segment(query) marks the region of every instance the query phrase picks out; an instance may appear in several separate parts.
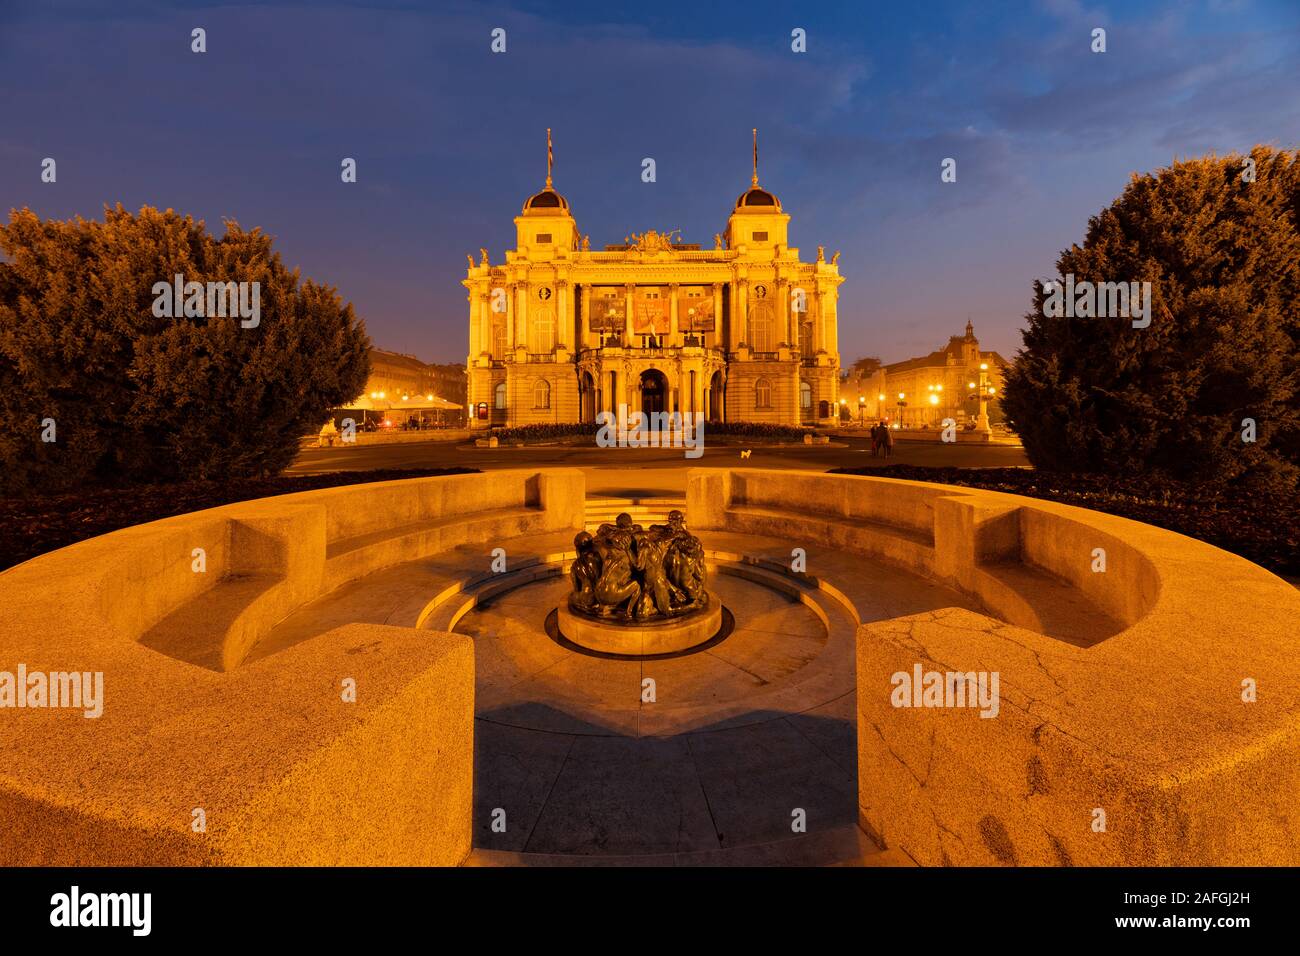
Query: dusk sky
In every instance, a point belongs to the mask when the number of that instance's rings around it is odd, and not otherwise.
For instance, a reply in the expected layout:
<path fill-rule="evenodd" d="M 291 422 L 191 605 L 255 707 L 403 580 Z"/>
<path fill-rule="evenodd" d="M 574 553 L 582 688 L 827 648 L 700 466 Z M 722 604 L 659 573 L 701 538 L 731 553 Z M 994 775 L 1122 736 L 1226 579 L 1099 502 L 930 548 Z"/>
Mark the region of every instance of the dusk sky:
<path fill-rule="evenodd" d="M 971 317 L 984 346 L 1013 356 L 1034 278 L 1047 275 L 1060 249 L 1083 239 L 1088 219 L 1120 194 L 1129 176 L 1189 155 L 1246 150 L 1257 142 L 1292 148 L 1300 141 L 1300 0 L 948 3 L 605 2 L 212 4 L 0 2 L 0 209 L 29 206 L 41 216 L 102 218 L 103 203 L 168 207 L 203 219 L 220 235 L 223 217 L 270 232 L 286 264 L 337 288 L 364 319 L 376 345 L 440 362 L 464 362 L 466 350 L 465 254 L 485 245 L 496 263 L 514 242 L 513 218 L 545 177 L 545 129 L 554 128 L 556 182 L 595 249 L 646 229 L 681 229 L 683 240 L 709 246 L 750 179 L 750 128 L 760 130 L 760 178 L 791 215 L 791 241 L 809 261 L 819 245 L 841 253 L 840 347 L 844 364 L 871 353 L 893 362 L 937 349 Z M 358 160 L 357 184 L 340 182 L 342 157 Z M 42 158 L 56 158 L 58 183 L 40 182 Z M 190 52 L 192 28 L 207 30 L 207 53 Z M 957 183 L 939 181 L 944 157 L 957 159 Z M 508 31 L 505 55 L 488 49 L 495 27 Z M 1107 53 L 1089 51 L 1095 27 L 1106 28 Z M 807 54 L 790 51 L 794 28 L 807 30 Z M 656 159 L 657 183 L 640 180 L 644 157 Z"/>

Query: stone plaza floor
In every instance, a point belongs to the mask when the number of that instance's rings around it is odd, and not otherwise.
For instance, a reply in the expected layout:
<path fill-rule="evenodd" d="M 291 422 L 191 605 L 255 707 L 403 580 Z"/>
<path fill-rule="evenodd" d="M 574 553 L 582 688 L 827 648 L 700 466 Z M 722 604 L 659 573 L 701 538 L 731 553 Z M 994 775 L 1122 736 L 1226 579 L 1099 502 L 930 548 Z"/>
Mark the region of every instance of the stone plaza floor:
<path fill-rule="evenodd" d="M 503 542 L 511 568 L 525 568 L 521 582 L 479 597 L 467 611 L 461 603 L 484 578 L 485 549 L 465 548 L 370 575 L 337 590 L 287 619 L 260 643 L 251 657 L 273 653 L 351 619 L 407 626 L 454 630 L 474 638 L 476 662 L 474 852 L 469 862 L 480 866 L 541 863 L 764 864 L 890 864 L 904 861 L 896 853 L 883 853 L 860 833 L 857 818 L 854 632 L 857 624 L 946 607 L 971 607 L 970 599 L 922 577 L 854 555 L 811 549 L 808 573 L 833 585 L 830 592 L 769 570 L 790 560 L 788 543 L 762 537 L 703 531 L 700 535 L 712 563 L 709 586 L 735 621 L 720 640 L 674 656 L 639 660 L 617 659 L 578 648 L 556 632 L 553 612 L 569 592 L 555 557 L 572 546 L 569 535 L 544 535 Z M 431 597 L 459 583 L 465 589 L 429 613 Z"/>

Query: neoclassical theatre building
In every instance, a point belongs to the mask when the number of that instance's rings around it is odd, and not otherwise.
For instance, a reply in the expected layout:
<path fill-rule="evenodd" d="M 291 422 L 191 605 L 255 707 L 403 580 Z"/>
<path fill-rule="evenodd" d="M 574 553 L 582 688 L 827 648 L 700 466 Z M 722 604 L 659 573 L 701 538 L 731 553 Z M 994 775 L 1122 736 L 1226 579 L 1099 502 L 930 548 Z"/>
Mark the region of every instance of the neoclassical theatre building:
<path fill-rule="evenodd" d="M 544 189 L 527 199 L 516 219 L 516 249 L 506 251 L 504 264 L 491 264 L 485 248 L 477 265 L 470 256 L 465 284 L 469 300 L 468 409 L 476 427 L 592 422 L 602 410 L 703 413 L 707 420 L 836 425 L 840 360 L 837 344 L 838 253 L 828 262 L 819 246 L 815 262 L 803 262 L 788 238 L 789 217 L 774 194 L 758 186 L 756 138 L 751 186 L 736 201 L 723 233 L 715 235 L 712 249 L 676 241 L 674 235 L 648 230 L 598 252 L 580 232 L 567 200 L 553 187 L 548 133 L 548 171 Z"/>

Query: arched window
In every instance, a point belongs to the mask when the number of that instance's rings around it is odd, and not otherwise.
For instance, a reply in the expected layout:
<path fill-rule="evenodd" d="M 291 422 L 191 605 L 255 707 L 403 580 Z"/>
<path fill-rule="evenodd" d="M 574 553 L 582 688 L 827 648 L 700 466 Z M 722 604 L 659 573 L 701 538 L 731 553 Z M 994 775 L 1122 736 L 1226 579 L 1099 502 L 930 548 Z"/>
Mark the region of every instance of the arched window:
<path fill-rule="evenodd" d="M 534 386 L 534 408 L 539 409 L 550 409 L 550 404 L 551 388 L 549 382 L 544 379 L 539 379 Z"/>
<path fill-rule="evenodd" d="M 812 404 L 812 390 L 810 384 L 805 381 L 800 381 L 800 408 L 806 410 L 811 410 Z"/>
<path fill-rule="evenodd" d="M 756 408 L 763 409 L 768 409 L 772 407 L 772 401 L 771 384 L 767 379 L 761 378 L 755 382 L 755 402 Z"/>
<path fill-rule="evenodd" d="M 552 309 L 544 307 L 537 310 L 537 313 L 533 320 L 533 340 L 531 352 L 542 354 L 551 352 L 555 346 L 555 315 Z"/>
<path fill-rule="evenodd" d="M 494 316 L 492 328 L 492 358 L 498 360 L 504 359 L 507 348 L 507 330 L 505 317 Z"/>
<path fill-rule="evenodd" d="M 750 316 L 750 345 L 755 352 L 769 352 L 774 351 L 772 331 L 772 312 L 770 306 L 764 302 L 753 304 Z"/>
<path fill-rule="evenodd" d="M 495 409 L 502 410 L 506 408 L 506 384 L 503 382 L 496 384 L 495 391 Z"/>

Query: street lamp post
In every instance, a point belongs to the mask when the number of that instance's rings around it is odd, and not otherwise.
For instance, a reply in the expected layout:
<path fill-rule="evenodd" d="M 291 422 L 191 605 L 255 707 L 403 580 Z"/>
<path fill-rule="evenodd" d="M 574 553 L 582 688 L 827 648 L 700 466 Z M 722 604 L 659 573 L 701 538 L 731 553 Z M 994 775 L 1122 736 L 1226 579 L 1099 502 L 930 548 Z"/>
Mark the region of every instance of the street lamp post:
<path fill-rule="evenodd" d="M 861 428 L 864 424 L 865 402 L 865 396 L 859 396 L 859 424 Z"/>
<path fill-rule="evenodd" d="M 987 410 L 987 400 L 989 391 L 987 371 L 989 366 L 985 363 L 981 363 L 980 370 L 978 393 L 979 403 L 979 412 L 976 425 L 978 430 L 987 434 L 991 432 Z"/>

